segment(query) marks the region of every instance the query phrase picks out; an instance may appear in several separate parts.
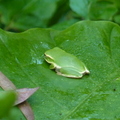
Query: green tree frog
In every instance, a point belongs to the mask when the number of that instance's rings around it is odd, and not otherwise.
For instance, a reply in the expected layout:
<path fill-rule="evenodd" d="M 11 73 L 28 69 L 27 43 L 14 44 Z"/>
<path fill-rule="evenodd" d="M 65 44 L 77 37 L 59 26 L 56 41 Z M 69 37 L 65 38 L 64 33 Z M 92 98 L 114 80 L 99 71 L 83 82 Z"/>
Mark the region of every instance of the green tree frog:
<path fill-rule="evenodd" d="M 88 69 L 86 68 L 85 64 L 81 61 L 75 56 L 71 54 L 66 52 L 63 50 L 57 47 L 54 48 L 49 50 L 45 52 L 45 54 L 44 58 L 47 62 L 51 64 L 50 67 L 50 69 L 55 69 L 56 73 L 59 75 L 66 76 L 64 77 L 77 78 L 81 78 L 83 75 L 88 74 L 90 73 Z"/>

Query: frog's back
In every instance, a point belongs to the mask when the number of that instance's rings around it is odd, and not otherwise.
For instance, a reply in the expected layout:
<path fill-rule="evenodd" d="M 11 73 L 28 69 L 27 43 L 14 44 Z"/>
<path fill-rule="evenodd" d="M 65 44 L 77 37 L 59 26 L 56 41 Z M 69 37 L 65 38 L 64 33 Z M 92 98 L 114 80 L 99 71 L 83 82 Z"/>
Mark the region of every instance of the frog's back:
<path fill-rule="evenodd" d="M 62 67 L 73 67 L 77 69 L 81 69 L 79 70 L 84 69 L 84 65 L 85 66 L 83 62 L 81 61 L 75 56 L 69 53 L 68 53 L 61 49 L 57 47 L 54 48 L 50 50 L 46 51 L 46 53 L 50 55 L 53 59 L 56 64 Z"/>
<path fill-rule="evenodd" d="M 67 54 L 66 56 L 61 56 L 60 60 L 61 58 L 61 61 L 65 61 L 62 63 L 61 64 L 63 65 L 67 67 L 67 66 L 76 68 L 82 70 L 80 69 L 84 69 L 84 65 L 85 66 L 83 62 L 81 61 L 75 56 L 68 53 Z"/>
<path fill-rule="evenodd" d="M 59 59 L 64 53 L 64 52 L 66 52 L 61 49 L 57 47 L 54 48 L 49 50 L 44 53 L 47 54 L 53 58 L 55 59 Z"/>

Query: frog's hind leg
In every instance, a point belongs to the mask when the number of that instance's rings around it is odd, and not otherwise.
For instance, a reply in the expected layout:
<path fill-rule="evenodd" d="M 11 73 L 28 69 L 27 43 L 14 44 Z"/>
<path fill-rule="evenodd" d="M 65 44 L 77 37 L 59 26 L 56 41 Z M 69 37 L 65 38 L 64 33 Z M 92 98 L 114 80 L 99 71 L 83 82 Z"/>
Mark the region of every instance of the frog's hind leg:
<path fill-rule="evenodd" d="M 81 78 L 83 76 L 80 72 L 79 74 L 79 71 L 74 70 L 73 68 L 67 67 L 62 67 L 64 68 L 56 69 L 57 74 L 63 76 L 73 78 Z"/>

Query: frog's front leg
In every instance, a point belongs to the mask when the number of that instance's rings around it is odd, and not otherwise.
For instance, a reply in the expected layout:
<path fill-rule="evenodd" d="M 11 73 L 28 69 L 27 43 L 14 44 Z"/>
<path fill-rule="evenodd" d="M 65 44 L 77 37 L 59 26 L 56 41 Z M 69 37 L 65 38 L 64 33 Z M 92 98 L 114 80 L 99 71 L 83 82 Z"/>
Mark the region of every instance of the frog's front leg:
<path fill-rule="evenodd" d="M 74 78 L 80 78 L 84 75 L 79 72 L 77 71 L 79 70 L 76 70 L 70 67 L 64 67 L 62 68 L 58 69 L 60 68 L 55 68 L 55 70 L 59 76 L 60 75 L 67 77 Z"/>
<path fill-rule="evenodd" d="M 57 69 L 55 68 L 60 69 L 60 67 L 55 64 L 52 64 L 48 67 L 51 69 Z"/>

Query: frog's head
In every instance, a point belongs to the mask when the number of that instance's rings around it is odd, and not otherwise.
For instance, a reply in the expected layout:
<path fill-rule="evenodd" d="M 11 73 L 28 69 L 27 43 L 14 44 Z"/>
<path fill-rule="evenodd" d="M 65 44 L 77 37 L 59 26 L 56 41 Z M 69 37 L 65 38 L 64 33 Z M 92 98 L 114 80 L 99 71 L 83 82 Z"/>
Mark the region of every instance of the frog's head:
<path fill-rule="evenodd" d="M 44 59 L 49 63 L 54 63 L 54 60 L 56 60 L 57 56 L 58 58 L 59 52 L 57 49 L 59 48 L 55 47 L 55 48 L 48 50 L 44 53 Z"/>
<path fill-rule="evenodd" d="M 52 63 L 53 62 L 53 58 L 49 55 L 45 53 L 44 55 L 44 59 L 49 63 Z"/>

